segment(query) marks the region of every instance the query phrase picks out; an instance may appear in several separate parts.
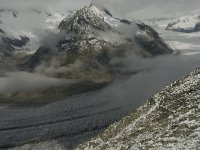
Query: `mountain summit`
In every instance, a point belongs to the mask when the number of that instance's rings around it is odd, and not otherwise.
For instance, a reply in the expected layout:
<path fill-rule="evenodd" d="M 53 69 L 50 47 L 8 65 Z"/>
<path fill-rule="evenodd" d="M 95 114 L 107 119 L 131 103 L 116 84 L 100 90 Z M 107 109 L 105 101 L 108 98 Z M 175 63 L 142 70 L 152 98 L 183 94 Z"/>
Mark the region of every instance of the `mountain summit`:
<path fill-rule="evenodd" d="M 105 14 L 96 7 L 93 5 L 89 5 L 91 6 L 86 6 L 83 8 L 77 11 L 72 13 L 65 19 L 61 22 L 58 28 L 61 30 L 64 30 L 68 32 L 69 33 L 82 34 L 86 34 L 93 33 L 96 31 L 106 31 L 111 30 L 112 27 L 104 20 Z"/>

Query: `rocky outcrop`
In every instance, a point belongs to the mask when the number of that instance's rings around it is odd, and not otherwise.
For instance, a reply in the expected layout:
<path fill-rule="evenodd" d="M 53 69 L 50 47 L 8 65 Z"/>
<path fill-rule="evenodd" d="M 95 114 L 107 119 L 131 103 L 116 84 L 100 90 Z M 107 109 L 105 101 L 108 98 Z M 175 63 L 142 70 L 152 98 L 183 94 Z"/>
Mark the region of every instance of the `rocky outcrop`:
<path fill-rule="evenodd" d="M 137 109 L 137 110 L 120 121 L 112 125 L 102 133 L 95 138 L 90 141 L 83 144 L 77 147 L 77 149 L 97 150 L 106 149 L 152 149 L 156 150 L 165 149 L 200 149 L 200 93 L 199 95 L 200 88 L 200 69 L 196 69 L 196 70 L 189 74 L 189 75 L 167 87 L 157 94 L 148 100 L 146 104 Z"/>
<path fill-rule="evenodd" d="M 138 31 L 136 36 L 135 38 L 137 43 L 144 49 L 148 50 L 148 51 L 152 56 L 164 54 L 169 54 L 173 52 L 171 48 L 161 39 L 158 33 L 152 27 L 140 22 L 141 23 L 137 23 L 137 27 L 138 26 L 140 30 Z"/>
<path fill-rule="evenodd" d="M 16 39 L 7 37 L 3 37 L 2 40 L 3 43 L 8 45 L 11 46 L 17 47 L 20 48 L 26 45 L 30 40 L 28 37 L 24 36 L 20 36 L 20 39 Z"/>

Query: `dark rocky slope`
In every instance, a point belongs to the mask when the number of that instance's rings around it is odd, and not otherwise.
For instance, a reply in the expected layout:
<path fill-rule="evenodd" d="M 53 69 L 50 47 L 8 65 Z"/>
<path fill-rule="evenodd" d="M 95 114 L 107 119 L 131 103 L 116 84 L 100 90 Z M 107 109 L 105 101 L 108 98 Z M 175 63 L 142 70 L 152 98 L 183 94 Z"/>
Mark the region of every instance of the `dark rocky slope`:
<path fill-rule="evenodd" d="M 95 138 L 91 139 L 91 141 L 80 145 L 77 149 L 97 150 L 106 149 L 150 149 L 154 150 L 177 149 L 186 149 L 184 150 L 193 149 L 200 149 L 200 69 L 196 69 L 196 70 L 189 74 L 189 75 L 167 87 L 157 94 L 148 100 L 146 104 L 145 104 L 139 108 L 133 113 L 129 115 L 120 121 L 112 125 L 101 134 Z"/>

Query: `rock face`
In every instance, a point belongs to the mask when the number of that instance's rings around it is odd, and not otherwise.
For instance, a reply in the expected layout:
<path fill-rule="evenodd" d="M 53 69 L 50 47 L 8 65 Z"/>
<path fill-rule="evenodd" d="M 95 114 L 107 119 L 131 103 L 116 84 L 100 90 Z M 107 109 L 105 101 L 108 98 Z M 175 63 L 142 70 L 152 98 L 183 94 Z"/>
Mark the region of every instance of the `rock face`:
<path fill-rule="evenodd" d="M 174 21 L 169 23 L 166 29 L 167 30 L 172 31 L 183 32 L 188 33 L 195 32 L 199 32 L 200 30 L 200 16 L 198 15 L 195 15 L 191 16 L 184 16 Z"/>
<path fill-rule="evenodd" d="M 137 33 L 136 37 L 135 38 L 137 43 L 144 49 L 148 50 L 149 53 L 153 56 L 160 54 L 167 54 L 172 53 L 172 51 L 169 47 L 159 36 L 158 32 L 157 32 L 151 27 L 145 24 L 140 22 L 141 23 L 137 23 L 138 28 L 140 29 Z"/>
<path fill-rule="evenodd" d="M 120 121 L 112 125 L 106 130 L 98 136 L 90 141 L 79 146 L 77 149 L 89 149 L 93 150 L 108 149 L 150 149 L 154 150 L 177 149 L 200 149 L 200 91 L 200 69 L 196 69 L 196 70 L 189 74 L 189 75 L 167 87 L 157 94 L 148 100 L 148 102 L 139 108 L 133 113 L 129 115 Z"/>
<path fill-rule="evenodd" d="M 25 46 L 30 40 L 28 37 L 22 36 L 21 35 L 20 39 L 12 39 L 7 37 L 3 37 L 2 40 L 3 43 L 14 47 L 20 47 L 18 48 Z"/>
<path fill-rule="evenodd" d="M 16 49 L 21 48 L 27 44 L 30 40 L 28 37 L 22 36 L 18 39 L 17 39 L 13 37 L 8 36 L 1 28 L 0 31 L 0 54 L 1 60 L 5 58 L 5 57 L 9 57 L 13 55 L 13 53 Z"/>

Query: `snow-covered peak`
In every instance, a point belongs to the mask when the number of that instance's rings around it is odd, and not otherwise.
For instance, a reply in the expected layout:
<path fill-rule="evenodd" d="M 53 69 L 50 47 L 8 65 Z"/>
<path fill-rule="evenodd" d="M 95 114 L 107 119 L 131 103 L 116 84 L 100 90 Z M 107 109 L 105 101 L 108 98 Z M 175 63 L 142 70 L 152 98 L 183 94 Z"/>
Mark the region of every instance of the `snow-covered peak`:
<path fill-rule="evenodd" d="M 196 14 L 194 15 L 190 15 L 181 17 L 177 19 L 176 20 L 169 23 L 166 29 L 169 30 L 175 31 L 186 32 L 195 32 L 200 31 L 200 15 Z"/>
<path fill-rule="evenodd" d="M 79 33 L 77 34 L 93 33 L 96 31 L 104 31 L 109 30 L 112 28 L 119 26 L 120 22 L 120 19 L 117 18 L 112 16 L 110 12 L 107 9 L 103 8 L 99 8 L 92 4 L 93 5 L 86 6 L 72 13 L 65 19 L 60 23 L 59 28 L 60 30 L 64 30 L 68 32 Z"/>
<path fill-rule="evenodd" d="M 92 4 L 93 5 L 90 5 L 89 9 L 95 14 L 102 17 L 104 20 L 106 22 L 113 27 L 115 27 L 119 26 L 120 22 L 117 18 L 113 17 L 113 16 L 106 8 L 102 8 L 100 9 L 96 7 L 96 6 Z"/>
<path fill-rule="evenodd" d="M 92 4 L 92 5 L 89 6 L 89 10 L 91 10 L 94 14 L 98 15 L 102 15 L 102 11 L 99 10 L 96 6 Z"/>
<path fill-rule="evenodd" d="M 61 31 L 64 31 L 71 34 L 71 36 L 79 37 L 95 38 L 109 42 L 115 43 L 114 46 L 116 43 L 124 43 L 129 42 L 127 43 L 132 44 L 135 42 L 141 46 L 145 49 L 149 49 L 148 50 L 151 54 L 156 55 L 161 53 L 171 53 L 172 51 L 162 40 L 154 29 L 140 22 L 133 22 L 115 17 L 105 8 L 99 8 L 94 5 L 89 5 L 91 6 L 86 6 L 72 13 L 63 20 L 58 27 Z M 146 43 L 145 45 L 142 43 Z M 140 34 L 135 34 L 138 33 Z"/>
<path fill-rule="evenodd" d="M 101 12 L 93 6 L 89 7 L 90 6 L 86 6 L 71 14 L 65 19 L 60 23 L 59 28 L 61 30 L 67 31 L 68 33 L 83 34 L 93 34 L 97 31 L 104 31 L 109 30 L 112 28 L 109 24 L 105 22 L 103 17 L 97 13 Z"/>

